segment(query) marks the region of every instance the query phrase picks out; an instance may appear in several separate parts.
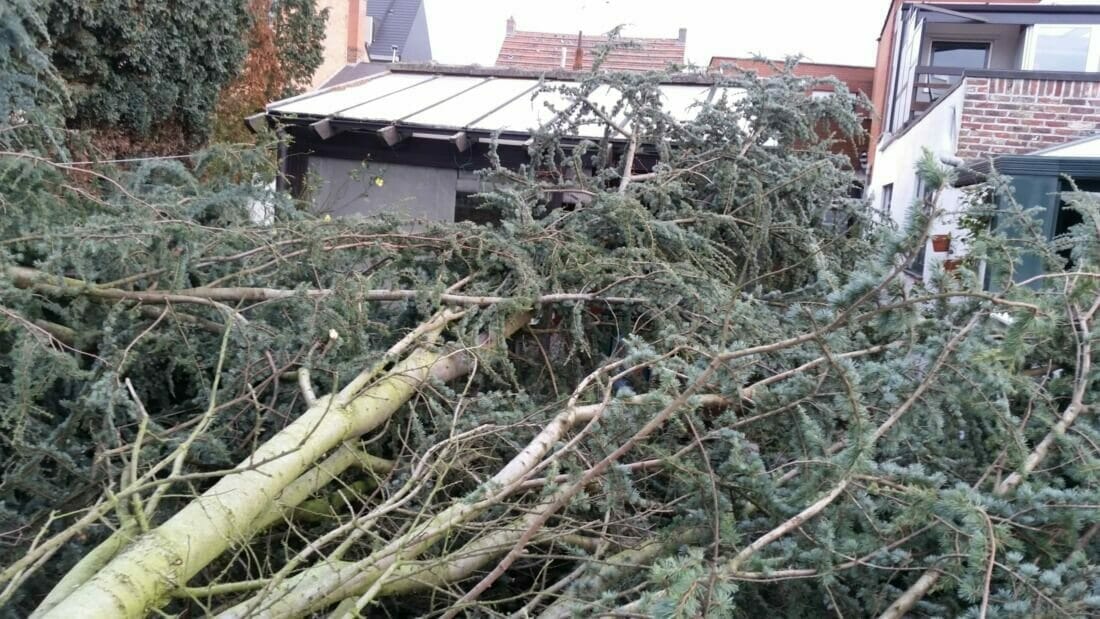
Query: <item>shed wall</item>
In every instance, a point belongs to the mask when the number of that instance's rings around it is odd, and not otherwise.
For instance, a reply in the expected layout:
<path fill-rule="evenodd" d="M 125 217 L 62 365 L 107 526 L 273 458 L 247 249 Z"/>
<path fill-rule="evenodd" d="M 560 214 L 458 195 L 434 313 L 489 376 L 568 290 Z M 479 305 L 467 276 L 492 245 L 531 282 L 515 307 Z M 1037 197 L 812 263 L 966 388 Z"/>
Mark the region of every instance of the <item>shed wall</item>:
<path fill-rule="evenodd" d="M 419 220 L 436 221 L 454 221 L 458 170 L 394 164 L 374 164 L 335 158 L 311 156 L 309 160 L 309 185 L 316 211 L 337 216 L 371 216 L 385 213 Z"/>

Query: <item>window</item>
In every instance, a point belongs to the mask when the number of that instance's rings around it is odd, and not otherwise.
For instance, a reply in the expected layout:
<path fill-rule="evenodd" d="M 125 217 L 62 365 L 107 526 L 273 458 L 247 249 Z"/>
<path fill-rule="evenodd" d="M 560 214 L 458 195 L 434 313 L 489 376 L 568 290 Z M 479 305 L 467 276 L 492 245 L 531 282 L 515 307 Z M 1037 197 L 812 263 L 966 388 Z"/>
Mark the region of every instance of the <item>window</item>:
<path fill-rule="evenodd" d="M 927 186 L 922 178 L 918 175 L 916 183 L 916 194 L 921 202 L 920 208 L 925 211 L 930 211 L 934 208 L 935 190 Z M 908 265 L 907 270 L 910 274 L 919 279 L 923 279 L 926 260 L 926 251 L 929 240 L 927 238 L 925 244 L 921 245 L 918 252 L 914 256 L 912 262 Z"/>
<path fill-rule="evenodd" d="M 474 193 L 456 193 L 454 221 L 459 222 L 466 221 L 481 225 L 492 225 L 500 222 L 500 215 Z"/>
<path fill-rule="evenodd" d="M 1083 217 L 1081 213 L 1072 207 L 1059 196 L 1056 202 L 1058 210 L 1054 215 L 1054 221 L 1052 239 L 1069 234 L 1072 227 L 1083 223 Z M 1067 192 L 1074 191 L 1074 184 L 1077 191 L 1095 193 L 1100 192 L 1100 178 L 1086 179 L 1077 179 L 1071 184 L 1065 177 L 1059 180 L 1059 192 Z M 1057 253 L 1067 261 L 1066 270 L 1075 270 L 1076 262 L 1073 257 L 1072 247 L 1066 247 Z"/>
<path fill-rule="evenodd" d="M 893 197 L 893 183 L 882 186 L 882 191 L 880 209 L 883 215 L 887 218 L 891 216 Z"/>
<path fill-rule="evenodd" d="M 987 42 L 961 41 L 932 41 L 928 61 L 931 66 L 956 69 L 983 69 L 988 66 L 991 44 Z M 914 111 L 923 111 L 940 99 L 950 87 L 958 83 L 963 78 L 957 73 L 936 73 L 932 71 L 918 75 L 914 97 Z"/>
<path fill-rule="evenodd" d="M 990 43 L 983 42 L 935 41 L 931 43 L 930 62 L 931 66 L 971 69 L 983 69 L 987 67 L 990 48 Z"/>
<path fill-rule="evenodd" d="M 1049 71 L 1080 72 L 1097 70 L 1095 55 L 1100 52 L 1100 45 L 1095 52 L 1090 52 L 1094 38 L 1093 26 L 1036 25 L 1033 31 L 1033 56 L 1031 62 L 1031 69 Z"/>

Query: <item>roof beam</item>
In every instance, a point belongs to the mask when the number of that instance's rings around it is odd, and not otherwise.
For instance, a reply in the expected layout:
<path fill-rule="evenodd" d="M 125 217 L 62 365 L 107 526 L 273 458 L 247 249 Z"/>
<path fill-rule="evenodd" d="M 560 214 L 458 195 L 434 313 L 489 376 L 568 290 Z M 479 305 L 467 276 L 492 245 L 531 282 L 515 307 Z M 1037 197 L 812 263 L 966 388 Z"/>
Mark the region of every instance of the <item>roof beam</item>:
<path fill-rule="evenodd" d="M 331 118 L 326 118 L 310 124 L 310 128 L 323 140 L 327 140 L 336 135 L 342 132 L 343 129 L 337 125 L 333 123 Z"/>
<path fill-rule="evenodd" d="M 268 123 L 268 117 L 266 112 L 261 112 L 246 117 L 244 120 L 245 127 L 254 133 L 259 133 L 267 127 Z"/>
<path fill-rule="evenodd" d="M 981 23 L 989 23 L 990 20 L 972 13 L 966 13 L 950 9 L 945 7 L 929 4 L 920 4 L 920 9 L 952 16 Z"/>
<path fill-rule="evenodd" d="M 394 146 L 404 140 L 407 136 L 407 134 L 400 132 L 396 126 L 391 125 L 377 131 L 378 134 L 388 146 Z"/>
<path fill-rule="evenodd" d="M 470 143 L 466 132 L 460 131 L 451 136 L 449 139 L 455 146 L 459 153 L 464 152 L 469 149 Z"/>

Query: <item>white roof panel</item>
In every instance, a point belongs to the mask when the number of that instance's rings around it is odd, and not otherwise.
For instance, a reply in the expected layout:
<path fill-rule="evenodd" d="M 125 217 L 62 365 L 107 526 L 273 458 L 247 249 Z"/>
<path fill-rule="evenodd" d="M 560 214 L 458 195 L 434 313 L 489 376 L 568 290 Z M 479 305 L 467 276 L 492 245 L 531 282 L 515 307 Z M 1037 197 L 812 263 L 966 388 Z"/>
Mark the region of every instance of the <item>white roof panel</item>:
<path fill-rule="evenodd" d="M 556 91 L 536 92 L 520 97 L 472 125 L 470 128 L 491 131 L 512 131 L 523 132 L 536 130 L 552 120 L 557 112 L 565 108 L 568 102 L 562 94 Z M 576 83 L 559 83 L 550 84 L 576 86 Z M 537 84 L 537 80 L 531 80 L 531 84 Z M 487 107 L 486 111 L 490 111 L 493 107 Z"/>
<path fill-rule="evenodd" d="M 340 118 L 389 122 L 401 120 L 405 117 L 434 106 L 486 81 L 485 77 L 457 76 L 443 75 L 421 82 L 409 88 L 346 110 L 340 114 Z M 454 126 L 453 123 L 443 123 L 448 126 Z"/>
<path fill-rule="evenodd" d="M 464 128 L 489 113 L 494 109 L 518 97 L 530 97 L 530 91 L 537 86 L 537 81 L 522 79 L 505 79 L 493 78 L 472 89 L 439 103 L 433 107 L 404 119 L 404 122 L 421 125 L 457 127 Z"/>
<path fill-rule="evenodd" d="M 1095 135 L 1051 147 L 1032 153 L 1036 155 L 1050 157 L 1072 157 L 1095 158 L 1100 157 L 1100 134 Z"/>
<path fill-rule="evenodd" d="M 535 78 L 504 76 L 495 77 L 414 72 L 392 72 L 382 74 L 354 83 L 273 103 L 268 106 L 268 112 L 306 115 L 385 123 L 399 123 L 456 130 L 505 131 L 525 133 L 535 131 L 552 121 L 555 115 L 573 103 L 555 87 L 576 88 L 578 82 L 547 80 L 544 86 L 550 90 L 538 90 L 540 81 Z M 667 111 L 677 119 L 688 120 L 698 112 L 698 104 L 706 101 L 711 92 L 711 86 L 695 84 L 667 84 L 661 86 L 663 102 Z M 622 114 L 614 111 L 622 95 L 613 88 L 602 86 L 589 95 L 590 102 L 620 125 L 624 122 Z M 600 137 L 606 129 L 605 122 L 589 111 L 577 133 L 581 137 Z M 742 95 L 741 91 L 729 90 L 714 93 L 715 100 L 724 94 L 734 98 Z"/>
<path fill-rule="evenodd" d="M 662 89 L 662 104 L 671 116 L 678 119 L 684 119 L 693 116 L 698 112 L 699 104 L 706 102 L 711 86 L 692 86 L 672 85 Z"/>
<path fill-rule="evenodd" d="M 430 75 L 413 73 L 384 73 L 351 86 L 320 91 L 316 94 L 303 96 L 273 103 L 267 107 L 269 112 L 323 116 L 344 116 L 341 112 L 370 100 L 385 96 L 434 78 Z"/>

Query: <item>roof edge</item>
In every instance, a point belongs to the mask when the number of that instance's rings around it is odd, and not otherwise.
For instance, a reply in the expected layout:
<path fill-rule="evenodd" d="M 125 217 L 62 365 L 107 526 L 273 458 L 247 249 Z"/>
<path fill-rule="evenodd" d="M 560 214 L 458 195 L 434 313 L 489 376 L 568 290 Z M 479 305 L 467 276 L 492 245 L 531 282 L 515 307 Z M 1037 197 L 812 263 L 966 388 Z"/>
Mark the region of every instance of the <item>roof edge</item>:
<path fill-rule="evenodd" d="M 557 69 L 545 71 L 507 67 L 474 65 L 450 65 L 431 63 L 395 63 L 389 65 L 389 70 L 394 73 L 432 73 L 442 75 L 453 75 L 477 77 L 488 77 L 561 80 L 577 81 L 590 74 L 586 71 L 581 71 Z M 664 84 L 713 85 L 719 81 L 715 76 L 701 73 L 675 73 L 666 75 L 660 82 Z M 620 73 L 638 74 L 638 71 L 621 71 Z M 608 73 L 616 73 L 616 71 L 604 71 Z"/>
<path fill-rule="evenodd" d="M 923 5 L 949 9 L 960 12 L 985 13 L 1076 13 L 1090 14 L 1100 13 L 1100 2 L 1089 4 L 1042 4 L 1026 2 L 1015 2 L 1005 3 L 989 2 L 985 3 L 977 2 L 906 2 L 902 4 L 919 7 Z"/>
<path fill-rule="evenodd" d="M 965 187 L 979 183 L 994 169 L 1000 174 L 1010 176 L 1057 176 L 1065 174 L 1075 178 L 1096 178 L 1100 158 L 1082 157 L 1048 157 L 1032 154 L 1013 155 L 1003 154 L 982 157 L 967 160 L 955 183 L 955 187 Z"/>
<path fill-rule="evenodd" d="M 767 58 L 755 58 L 730 56 L 717 56 L 711 56 L 708 66 L 713 66 L 715 61 L 746 62 L 772 62 L 781 65 L 787 61 Z M 799 61 L 796 66 L 809 66 L 836 67 L 856 69 L 864 69 L 874 71 L 875 65 L 860 65 L 841 63 L 827 63 L 825 62 Z"/>
<path fill-rule="evenodd" d="M 1043 148 L 1029 153 L 1031 155 L 1044 155 L 1048 153 L 1055 152 L 1062 149 L 1094 141 L 1100 139 L 1100 132 L 1097 133 L 1068 141 L 1063 143 Z"/>
<path fill-rule="evenodd" d="M 649 37 L 619 36 L 613 39 L 609 39 L 609 33 L 601 33 L 603 34 L 591 35 L 581 34 L 582 40 L 598 40 L 604 42 L 662 42 L 683 46 L 687 43 L 681 40 L 677 37 Z M 506 35 L 506 39 L 518 35 L 531 35 L 556 36 L 574 40 L 577 35 L 568 33 L 525 30 L 519 30 L 517 29 Z"/>

